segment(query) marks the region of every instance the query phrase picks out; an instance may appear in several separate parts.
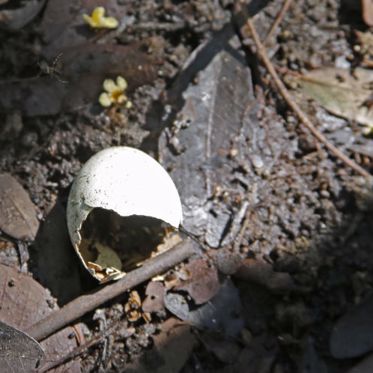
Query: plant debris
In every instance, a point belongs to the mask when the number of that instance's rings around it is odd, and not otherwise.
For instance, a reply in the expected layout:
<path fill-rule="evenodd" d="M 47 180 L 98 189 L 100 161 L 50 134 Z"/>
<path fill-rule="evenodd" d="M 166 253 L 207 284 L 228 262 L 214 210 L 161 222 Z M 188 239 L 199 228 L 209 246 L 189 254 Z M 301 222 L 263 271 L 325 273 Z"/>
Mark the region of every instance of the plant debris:
<path fill-rule="evenodd" d="M 18 182 L 18 181 L 9 174 L 0 174 L 0 230 L 1 230 L 10 236 L 16 239 L 33 240 L 35 237 L 39 227 L 39 222 L 37 218 L 37 212 L 36 207 L 32 202 L 29 196 L 22 186 Z"/>
<path fill-rule="evenodd" d="M 362 124 L 369 128 L 373 126 L 373 106 L 369 103 L 371 99 L 372 91 L 373 72 L 368 69 L 357 68 L 352 73 L 348 70 L 333 68 L 326 68 L 312 71 L 298 78 L 298 81 L 306 94 L 317 101 L 330 112 L 334 114 Z"/>
<path fill-rule="evenodd" d="M 196 309 L 192 309 L 189 305 L 185 297 L 180 294 L 169 292 L 165 298 L 165 305 L 167 309 L 180 319 L 189 323 L 199 328 L 217 332 L 230 337 L 237 336 L 244 326 L 244 323 L 241 317 L 241 304 L 237 288 L 233 284 L 230 280 L 225 280 L 216 296 L 209 301 Z"/>
<path fill-rule="evenodd" d="M 37 368 L 41 365 L 45 355 L 40 345 L 35 340 L 19 330 L 0 321 L 0 358 L 1 370 L 5 372 L 4 368 L 9 372 L 31 373 L 36 372 Z"/>
<path fill-rule="evenodd" d="M 44 318 L 58 308 L 54 299 L 50 296 L 49 292 L 29 276 L 19 272 L 17 270 L 1 265 L 0 278 L 0 282 L 5 285 L 1 288 L 0 297 L 2 300 L 0 311 L 0 317 L 2 321 L 23 331 L 25 331 L 37 322 Z M 75 331 L 71 326 L 63 329 L 41 342 L 41 348 L 45 351 L 45 360 L 52 360 L 60 357 L 72 350 L 77 345 L 77 341 L 75 337 Z M 62 372 L 67 371 L 75 373 L 80 371 L 80 365 L 79 361 L 72 361 L 63 366 L 62 369 L 54 370 L 56 372 Z M 17 350 L 13 352 L 16 354 Z"/>
<path fill-rule="evenodd" d="M 180 283 L 175 286 L 174 289 L 179 290 L 183 290 L 187 292 L 197 305 L 199 305 L 207 302 L 218 293 L 220 286 L 217 269 L 205 260 L 203 259 L 194 259 L 184 267 L 187 274 L 187 278 L 180 281 Z"/>
<path fill-rule="evenodd" d="M 48 354 L 39 370 L 101 372 L 137 371 L 281 373 L 286 372 L 330 373 L 371 371 L 369 299 L 373 284 L 372 221 L 373 140 L 367 129 L 371 120 L 372 31 L 369 27 L 370 0 L 287 0 L 265 1 L 201 0 L 179 1 L 60 0 L 36 1 L 0 0 L 0 115 L 0 175 L 12 175 L 32 203 L 30 211 L 8 232 L 13 217 L 0 213 L 0 263 L 11 267 L 1 267 L 0 282 L 3 293 L 0 315 L 5 322 L 39 341 Z M 155 232 L 141 216 L 120 219 L 111 212 L 90 216 L 99 224 L 86 225 L 89 269 L 102 272 L 104 266 L 123 270 L 123 278 L 100 285 L 81 264 L 70 244 L 66 224 L 66 209 L 71 185 L 83 164 L 100 150 L 120 146 L 138 148 L 163 164 L 177 185 L 185 213 L 168 241 L 160 243 L 158 233 L 170 235 L 168 227 Z M 155 184 L 145 180 L 143 200 L 155 190 Z M 128 162 L 118 163 L 116 175 L 124 175 Z M 22 195 L 14 194 L 13 206 L 23 200 Z M 79 200 L 77 212 L 86 205 L 87 199 Z M 45 346 L 54 337 L 55 350 Z M 307 94 L 303 83 L 310 85 L 312 94 Z M 82 327 L 70 327 L 78 320 L 84 323 Z M 24 229 L 28 222 L 34 221 L 33 229 Z M 39 290 L 28 289 L 29 283 L 36 284 Z M 102 188 L 96 187 L 98 195 L 103 196 Z M 120 191 L 129 184 L 119 183 Z M 60 334 L 68 327 L 68 336 Z"/>

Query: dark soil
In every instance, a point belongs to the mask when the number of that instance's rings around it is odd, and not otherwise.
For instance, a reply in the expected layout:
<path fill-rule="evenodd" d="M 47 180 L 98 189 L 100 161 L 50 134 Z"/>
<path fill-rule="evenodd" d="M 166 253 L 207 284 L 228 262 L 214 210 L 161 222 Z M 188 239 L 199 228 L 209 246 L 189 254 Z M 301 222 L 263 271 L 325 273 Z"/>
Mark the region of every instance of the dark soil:
<path fill-rule="evenodd" d="M 237 38 L 235 46 L 251 70 L 256 103 L 251 113 L 255 121 L 248 131 L 244 156 L 229 162 L 227 179 L 239 173 L 239 180 L 223 186 L 236 189 L 226 197 L 219 196 L 214 200 L 218 210 L 223 205 L 237 214 L 245 200 L 249 203 L 243 218 L 229 228 L 237 231 L 232 242 L 220 240 L 217 249 L 266 262 L 273 271 L 289 274 L 295 288 L 275 292 L 268 286 L 234 278 L 235 285 L 239 290 L 245 326 L 239 340 L 221 342 L 220 349 L 211 340 L 207 343 L 203 332 L 195 330 L 197 342 L 181 372 L 347 372 L 357 361 L 349 359 L 338 360 L 332 357 L 329 348 L 330 333 L 336 321 L 352 307 L 370 295 L 373 283 L 373 268 L 370 193 L 363 180 L 325 151 L 307 131 L 303 131 L 297 119 L 272 88 L 267 73 L 253 55 L 242 53 L 242 47 Z M 134 106 L 128 110 L 102 110 L 96 102 L 72 111 L 62 110 L 56 115 L 28 116 L 18 109 L 0 113 L 0 171 L 10 173 L 24 186 L 37 208 L 41 227 L 35 242 L 25 242 L 23 255 L 16 241 L 4 234 L 1 238 L 1 262 L 29 272 L 53 293 L 60 305 L 97 286 L 80 265 L 68 241 L 64 218 L 68 192 L 74 177 L 84 163 L 99 150 L 116 145 L 133 146 L 167 162 L 167 151 L 159 140 L 167 127 L 172 133 L 183 105 L 182 96 L 190 83 L 198 84 L 198 71 L 180 88 L 186 64 L 196 47 L 220 37 L 219 32 L 231 22 L 232 1 L 227 0 L 145 1 L 118 1 L 125 9 L 130 24 L 115 39 L 115 43 L 131 46 L 137 41 L 146 47 L 148 55 L 160 63 L 158 74 L 145 85 L 131 86 L 128 95 Z M 353 4 L 336 0 L 298 0 L 292 4 L 274 37 L 267 46 L 273 62 L 279 68 L 300 72 L 317 67 L 332 66 L 352 67 L 358 65 L 360 57 L 354 49 L 353 29 L 364 30 L 359 10 L 350 9 Z M 151 348 L 163 322 L 172 315 L 167 311 L 159 312 L 148 324 L 143 318 L 131 323 L 125 316 L 127 294 L 81 320 L 87 325 L 87 337 L 118 321 L 118 326 L 104 342 L 82 354 L 82 371 L 119 372 Z M 20 31 L 0 31 L 0 80 L 21 79 L 38 74 L 38 62 L 43 45 L 40 15 Z M 344 120 L 327 113 L 314 102 L 302 106 L 317 126 L 333 143 L 369 169 L 371 165 L 369 157 L 359 157 L 350 152 L 344 139 L 349 134 L 362 144 L 370 144 L 357 127 Z M 54 256 L 50 252 L 58 241 L 69 253 L 72 276 L 65 284 L 63 277 L 53 280 L 45 270 Z M 259 10 L 255 20 L 260 35 L 264 37 L 283 2 L 275 0 Z M 224 359 L 222 349 L 238 348 L 231 355 L 241 357 L 234 360 Z M 145 284 L 136 289 L 143 300 Z M 51 76 L 46 76 L 55 85 L 63 84 Z M 168 120 L 160 120 L 165 117 L 164 104 L 170 115 Z M 210 241 L 202 234 L 197 234 L 201 240 Z M 47 222 L 52 222 L 53 229 L 45 227 Z M 242 355 L 252 353 L 246 362 Z"/>

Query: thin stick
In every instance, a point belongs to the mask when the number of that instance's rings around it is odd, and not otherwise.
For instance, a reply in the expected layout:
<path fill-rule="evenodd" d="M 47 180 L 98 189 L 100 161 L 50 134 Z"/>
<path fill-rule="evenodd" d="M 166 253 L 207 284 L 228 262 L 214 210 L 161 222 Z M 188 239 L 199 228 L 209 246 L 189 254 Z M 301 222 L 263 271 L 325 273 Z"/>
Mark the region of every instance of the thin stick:
<path fill-rule="evenodd" d="M 285 0 L 282 7 L 276 17 L 272 25 L 265 38 L 264 39 L 263 44 L 266 45 L 267 43 L 272 37 L 275 31 L 279 25 L 282 21 L 292 2 L 292 0 Z"/>
<path fill-rule="evenodd" d="M 326 137 L 316 128 L 294 100 L 289 92 L 279 77 L 267 54 L 264 46 L 261 42 L 251 19 L 248 19 L 246 24 L 251 34 L 257 49 L 257 54 L 263 62 L 265 66 L 272 78 L 274 83 L 281 95 L 289 106 L 296 114 L 305 127 L 310 131 L 315 138 L 319 141 L 336 157 L 349 167 L 359 174 L 367 178 L 371 178 L 370 172 L 368 172 L 347 156 L 340 150 L 328 141 Z"/>
<path fill-rule="evenodd" d="M 163 273 L 194 254 L 195 252 L 195 245 L 189 238 L 166 252 L 144 262 L 143 266 L 128 273 L 120 280 L 112 284 L 107 285 L 93 293 L 81 296 L 70 302 L 59 310 L 54 312 L 34 325 L 25 332 L 40 342 L 53 333 L 76 320 L 88 312 L 93 310 L 102 304 L 116 297 L 122 293 L 159 274 Z"/>
<path fill-rule="evenodd" d="M 99 343 L 105 338 L 113 331 L 115 327 L 118 327 L 117 323 L 114 324 L 94 337 L 85 343 L 75 348 L 67 354 L 56 360 L 45 364 L 37 370 L 37 373 L 44 373 L 49 371 L 54 368 L 58 367 L 66 363 L 80 355 L 87 350 L 92 347 Z"/>

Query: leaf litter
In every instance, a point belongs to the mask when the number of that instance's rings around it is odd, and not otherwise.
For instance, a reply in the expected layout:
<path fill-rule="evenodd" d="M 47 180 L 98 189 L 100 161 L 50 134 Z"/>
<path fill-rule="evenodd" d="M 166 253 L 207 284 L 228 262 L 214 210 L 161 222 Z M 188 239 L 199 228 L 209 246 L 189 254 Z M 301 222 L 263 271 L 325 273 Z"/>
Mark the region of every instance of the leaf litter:
<path fill-rule="evenodd" d="M 37 218 L 37 212 L 36 207 L 32 202 L 28 194 L 18 181 L 9 174 L 0 174 L 0 230 L 12 237 L 16 239 L 33 240 L 35 237 L 39 227 L 39 222 Z"/>
<path fill-rule="evenodd" d="M 222 245 L 230 246 L 238 236 L 235 248 L 244 256 L 248 254 L 256 258 L 249 267 L 259 262 L 262 272 L 249 271 L 250 282 L 256 282 L 265 288 L 267 284 L 265 278 L 269 276 L 269 285 L 276 283 L 277 274 L 289 272 L 298 282 L 313 286 L 312 296 L 295 294 L 282 298 L 271 294 L 271 301 L 266 308 L 291 308 L 291 302 L 302 301 L 304 311 L 308 307 L 319 316 L 321 321 L 329 322 L 344 312 L 346 303 L 351 302 L 350 293 L 358 300 L 364 288 L 355 277 L 355 270 L 362 268 L 361 261 L 367 266 L 369 261 L 363 260 L 360 251 L 353 244 L 360 245 L 354 236 L 351 241 L 339 243 L 337 249 L 325 237 L 322 245 L 316 241 L 323 232 L 341 224 L 341 210 L 351 212 L 344 196 L 347 192 L 340 182 L 346 178 L 345 169 L 339 167 L 337 177 L 332 163 L 321 157 L 322 152 L 314 141 L 300 135 L 300 141 L 294 138 L 296 130 L 294 118 L 289 114 L 284 121 L 274 115 L 274 102 L 257 91 L 255 98 L 251 97 L 252 92 L 247 81 L 251 82 L 250 69 L 242 74 L 242 67 L 246 67 L 249 59 L 238 57 L 240 51 L 230 45 L 227 59 L 221 55 L 209 65 L 210 73 L 201 72 L 184 93 L 187 103 L 181 110 L 187 116 L 180 116 L 162 136 L 166 138 L 168 150 L 160 147 L 161 156 L 169 151 L 182 157 L 192 145 L 192 139 L 206 151 L 203 141 L 209 135 L 203 132 L 190 132 L 190 143 L 184 141 L 183 136 L 189 129 L 195 131 L 193 118 L 206 118 L 212 129 L 212 151 L 205 161 L 193 156 L 193 152 L 183 159 L 185 167 L 198 163 L 192 175 L 201 173 L 210 184 L 212 192 L 202 183 L 197 187 L 192 177 L 185 177 L 191 186 L 203 213 L 206 218 L 196 231 L 203 240 L 220 249 Z M 85 126 L 81 126 L 81 118 L 68 117 L 61 121 L 50 120 L 56 136 L 42 149 L 37 150 L 37 157 L 25 162 L 28 168 L 17 168 L 17 176 L 24 177 L 38 207 L 44 208 L 46 203 L 40 196 L 58 192 L 63 196 L 77 165 L 106 144 L 111 144 L 116 141 L 127 141 L 127 137 L 105 124 L 105 116 L 100 116 L 100 120 Z M 135 4 L 138 10 L 128 3 L 120 10 L 128 9 L 128 19 L 123 19 L 125 26 L 136 20 L 134 31 L 130 27 L 119 37 L 128 45 L 135 48 L 134 40 L 145 39 L 159 29 L 142 22 L 156 20 L 156 27 L 181 27 L 182 32 L 176 34 L 168 28 L 167 35 L 161 34 L 161 39 L 166 40 L 171 36 L 173 45 L 169 45 L 165 55 L 172 61 L 173 67 L 167 74 L 166 81 L 171 77 L 171 83 L 183 59 L 191 50 L 191 39 L 194 48 L 201 40 L 216 37 L 209 27 L 210 19 L 217 28 L 226 17 L 216 18 L 225 12 L 219 5 L 208 2 L 169 2 L 163 4 L 147 1 Z M 290 17 L 277 36 L 279 52 L 273 51 L 273 57 L 277 63 L 296 69 L 325 61 L 332 62 L 346 56 L 346 41 L 344 37 L 336 36 L 336 32 L 343 33 L 336 22 L 338 12 L 332 10 L 339 2 L 329 1 L 327 11 L 323 2 L 313 8 L 311 2 L 301 2 L 295 5 Z M 225 342 L 205 340 L 206 349 L 228 365 L 222 369 L 220 364 L 214 371 L 273 371 L 281 371 L 293 363 L 293 358 L 304 345 L 298 342 L 304 337 L 299 335 L 297 314 L 282 311 L 278 314 L 291 314 L 289 325 L 274 318 L 257 329 L 253 322 L 248 324 L 257 335 L 248 337 L 249 342 L 237 359 L 237 363 L 229 366 L 230 357 L 221 352 Z M 115 32 L 103 35 L 82 31 L 79 27 L 79 11 L 89 14 L 92 9 L 85 8 L 90 2 L 75 3 L 70 13 L 77 23 L 66 22 L 62 12 L 68 12 L 72 3 L 66 2 L 49 1 L 48 6 L 59 3 L 61 8 L 55 10 L 53 21 L 58 26 L 51 32 L 42 53 L 51 64 L 60 46 L 64 54 L 64 74 L 69 76 L 72 85 L 79 81 L 83 88 L 101 68 L 93 69 L 91 75 L 77 79 L 90 63 L 83 62 L 77 70 L 73 62 L 79 59 L 76 52 L 69 54 L 69 46 L 77 40 L 104 43 L 113 41 L 119 35 Z M 33 91 L 38 102 L 27 101 L 27 80 L 9 90 L 26 90 L 23 97 L 12 96 L 22 111 L 22 100 L 26 100 L 28 108 L 27 115 L 38 112 L 43 115 L 61 113 L 67 110 L 75 110 L 96 99 L 92 93 L 100 88 L 100 78 L 84 92 L 68 90 L 51 76 L 42 76 L 39 91 Z M 117 340 L 119 356 L 131 357 L 141 350 L 140 346 L 147 346 L 149 333 L 140 334 L 140 330 L 154 330 L 156 323 L 152 323 L 129 328 L 126 332 L 126 354 L 122 340 Z M 153 116 L 147 110 L 150 96 L 156 98 L 162 83 L 157 87 L 137 89 L 138 85 L 133 85 L 137 95 L 134 102 L 140 102 L 143 110 L 136 109 L 131 112 L 137 119 L 130 118 L 131 125 L 138 120 L 143 124 L 146 116 Z M 298 257 L 299 251 L 329 246 L 333 248 L 334 255 L 324 255 L 313 253 L 314 257 L 321 255 L 320 261 L 308 262 L 302 266 L 289 259 L 292 255 Z M 49 122 L 47 117 L 26 119 L 22 135 L 36 130 L 42 138 L 46 131 L 40 129 Z M 197 307 L 187 288 L 168 290 L 168 294 L 179 294 L 193 311 Z M 188 364 L 194 363 L 206 369 L 206 360 L 200 348 L 196 348 Z M 341 259 L 348 269 L 344 272 L 355 279 L 343 287 L 335 284 L 340 280 Z M 200 116 L 196 107 L 205 106 L 201 98 L 208 102 L 211 97 L 215 98 L 214 109 Z M 183 345 L 188 354 L 174 353 L 180 357 L 180 363 L 171 369 L 179 371 L 192 351 Z M 14 150 L 11 144 L 10 155 L 4 152 L 4 168 L 8 170 L 17 163 L 10 160 Z M 241 104 L 224 107 L 224 101 L 232 102 L 224 94 L 225 90 L 242 97 L 235 97 L 235 102 Z M 157 289 L 149 290 L 148 296 L 157 295 L 159 301 L 164 295 L 164 287 L 156 285 Z M 246 301 L 249 310 L 260 293 L 253 291 Z M 266 354 L 262 359 L 256 356 L 257 347 L 263 343 Z M 232 263 L 223 270 L 229 274 L 234 274 L 237 263 Z M 166 316 L 160 302 L 155 308 L 163 321 Z M 211 78 L 210 87 L 215 79 L 220 80 L 218 86 L 209 91 L 206 82 Z M 180 167 L 175 158 L 167 164 L 171 171 Z M 257 15 L 268 21 L 268 13 L 276 14 L 271 8 Z M 47 161 L 43 172 L 50 173 L 50 177 L 40 177 L 40 165 Z M 217 96 L 204 96 L 201 87 L 206 88 L 206 93 L 217 92 Z M 320 345 L 315 343 L 315 356 L 319 358 Z M 132 75 L 136 78 L 144 79 L 135 68 Z M 187 280 L 184 272 L 174 283 Z M 147 46 L 140 43 L 139 49 L 148 54 Z M 193 87 L 195 91 L 195 103 L 189 98 Z M 247 227 L 248 235 L 240 231 L 242 223 Z M 64 24 L 73 31 L 70 35 L 65 34 Z M 326 45 L 332 53 L 319 53 Z M 158 73 L 157 68 L 148 83 L 155 82 L 154 78 Z M 268 266 L 262 266 L 262 257 L 266 257 Z M 168 21 L 157 25 L 165 14 Z M 155 68 L 157 60 L 150 59 L 150 64 Z M 110 351 L 110 342 L 101 350 Z M 223 68 L 227 73 L 219 73 L 219 63 Z M 213 180 L 216 168 L 219 180 Z M 239 78 L 232 78 L 237 68 Z M 317 35 L 317 49 L 314 48 L 315 35 Z M 278 340 L 281 345 L 281 354 L 277 349 Z M 188 187 L 182 184 L 184 196 Z M 223 81 L 227 75 L 231 85 Z M 365 283 L 370 284 L 369 271 Z M 100 5 L 111 4 L 115 2 L 100 2 Z M 59 10 L 61 10 L 61 21 L 58 25 Z M 12 82 L 7 81 L 3 88 L 7 88 Z M 226 113 L 230 114 L 236 118 L 232 121 Z M 61 131 L 69 135 L 64 140 Z M 270 269 L 271 264 L 276 266 L 275 272 Z M 205 200 L 203 194 L 207 192 L 209 199 Z M 46 11 L 42 21 L 47 22 Z M 229 128 L 235 134 L 229 137 Z M 219 138 L 220 131 L 226 139 Z M 199 196 L 198 187 L 204 191 Z M 115 133 L 115 139 L 107 139 Z M 45 100 L 44 108 L 39 101 Z M 305 41 L 306 47 L 298 45 Z M 12 108 L 9 103 L 6 112 Z M 80 46 L 75 46 L 71 47 L 79 50 Z M 276 335 L 276 343 L 271 337 Z M 236 123 L 243 124 L 239 129 Z M 341 5 L 341 14 L 345 9 Z M 303 21 L 294 23 L 294 19 Z M 307 37 L 313 40 L 309 44 Z M 220 114 L 214 117 L 214 111 Z M 219 122 L 219 115 L 224 119 Z M 35 143 L 30 147 L 35 150 Z M 321 29 L 326 25 L 327 31 Z M 211 73 L 213 64 L 215 72 Z M 108 14 L 113 13 L 110 7 Z M 283 266 L 282 271 L 276 269 Z M 140 319 L 134 323 L 142 323 Z M 265 25 L 270 22 L 260 22 Z M 359 233 L 364 232 L 361 227 Z"/>
<path fill-rule="evenodd" d="M 23 332 L 0 321 L 0 363 L 1 367 L 0 370 L 4 372 L 15 373 L 35 373 L 45 357 L 44 353 L 38 342 Z"/>
<path fill-rule="evenodd" d="M 371 102 L 372 98 L 373 82 L 373 71 L 368 69 L 357 68 L 350 72 L 349 70 L 334 68 L 323 68 L 317 70 L 311 71 L 297 78 L 303 92 L 315 100 L 331 113 L 359 123 L 369 128 L 373 128 L 373 106 Z"/>
<path fill-rule="evenodd" d="M 2 302 L 0 310 L 0 319 L 8 324 L 9 326 L 18 328 L 24 331 L 39 321 L 58 308 L 50 293 L 31 277 L 12 268 L 0 264 L 0 283 L 3 284 L 0 291 L 0 298 Z M 44 351 L 46 361 L 55 360 L 71 351 L 77 344 L 76 338 L 71 338 L 70 335 L 75 335 L 73 327 L 67 327 L 41 342 L 41 347 Z M 73 361 L 51 370 L 56 373 L 69 372 L 80 372 L 80 361 Z"/>

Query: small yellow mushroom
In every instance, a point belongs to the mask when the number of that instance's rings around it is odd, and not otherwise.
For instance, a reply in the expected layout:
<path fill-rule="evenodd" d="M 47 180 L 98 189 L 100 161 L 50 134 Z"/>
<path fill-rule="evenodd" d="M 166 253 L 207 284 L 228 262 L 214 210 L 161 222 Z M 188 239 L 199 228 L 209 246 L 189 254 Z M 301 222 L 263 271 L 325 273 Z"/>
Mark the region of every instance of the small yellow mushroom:
<path fill-rule="evenodd" d="M 83 18 L 85 22 L 89 24 L 92 28 L 99 29 L 114 29 L 118 27 L 119 23 L 117 19 L 113 17 L 105 17 L 105 8 L 103 7 L 96 7 L 92 12 L 90 16 L 86 14 L 83 14 Z"/>
<path fill-rule="evenodd" d="M 132 107 L 132 103 L 128 99 L 124 92 L 127 88 L 127 84 L 126 80 L 122 77 L 118 76 L 115 83 L 112 79 L 105 79 L 103 83 L 103 88 L 105 92 L 101 93 L 99 97 L 99 103 L 104 107 L 109 107 L 114 104 L 120 105 L 124 105 L 128 109 Z"/>

